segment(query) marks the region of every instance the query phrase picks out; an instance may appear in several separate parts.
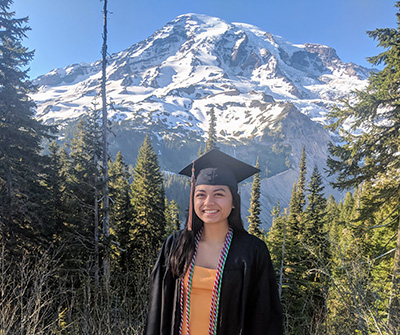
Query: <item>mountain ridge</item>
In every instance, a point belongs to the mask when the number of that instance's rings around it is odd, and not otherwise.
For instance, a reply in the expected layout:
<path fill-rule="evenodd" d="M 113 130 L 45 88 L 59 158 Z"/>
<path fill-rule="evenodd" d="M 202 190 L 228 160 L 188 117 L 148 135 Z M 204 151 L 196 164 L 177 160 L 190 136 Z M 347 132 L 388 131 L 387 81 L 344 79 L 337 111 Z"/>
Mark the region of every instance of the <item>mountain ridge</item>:
<path fill-rule="evenodd" d="M 160 160 L 164 169 L 171 171 L 179 164 L 185 165 L 184 158 L 192 159 L 206 136 L 208 128 L 208 114 L 213 109 L 217 119 L 216 129 L 221 148 L 255 162 L 257 154 L 262 156 L 262 170 L 273 171 L 274 176 L 263 172 L 262 188 L 279 189 L 279 178 L 285 181 L 285 195 L 271 194 L 263 200 L 263 220 L 270 224 L 269 212 L 279 199 L 282 206 L 287 205 L 295 177 L 302 148 L 304 144 L 308 156 L 307 165 L 312 168 L 315 164 L 323 171 L 328 153 L 327 143 L 335 139 L 323 127 L 328 109 L 353 90 L 365 87 L 369 70 L 355 64 L 342 62 L 334 49 L 327 46 L 309 43 L 303 44 L 294 44 L 249 24 L 239 23 L 229 23 L 217 18 L 193 13 L 179 16 L 144 40 L 109 56 L 107 70 L 107 93 L 114 107 L 109 111 L 110 120 L 124 129 L 117 132 L 121 138 L 138 138 L 134 133 L 151 133 L 154 144 L 161 156 Z M 56 69 L 36 79 L 35 83 L 40 88 L 32 97 L 37 104 L 37 117 L 47 123 L 66 126 L 86 113 L 98 97 L 101 74 L 101 61 L 88 64 L 75 64 L 62 69 Z M 126 145 L 113 138 L 111 150 L 115 152 Z M 175 155 L 174 151 L 184 153 L 172 163 L 166 157 Z M 324 176 L 327 191 L 341 196 L 329 187 L 329 178 Z M 194 150 L 193 155 L 188 154 L 188 148 Z M 133 161 L 134 154 L 130 153 L 129 161 Z M 249 194 L 247 185 L 243 192 Z"/>

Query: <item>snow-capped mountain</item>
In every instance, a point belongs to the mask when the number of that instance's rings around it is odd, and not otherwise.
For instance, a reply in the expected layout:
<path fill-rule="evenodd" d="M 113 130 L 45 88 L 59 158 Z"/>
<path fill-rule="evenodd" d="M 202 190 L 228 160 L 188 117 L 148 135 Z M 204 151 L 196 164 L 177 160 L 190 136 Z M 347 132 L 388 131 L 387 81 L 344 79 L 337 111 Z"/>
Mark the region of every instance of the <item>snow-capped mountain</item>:
<path fill-rule="evenodd" d="M 327 154 L 327 144 L 332 138 L 322 127 L 328 108 L 351 91 L 365 87 L 369 70 L 352 63 L 343 63 L 333 49 L 327 46 L 307 43 L 303 45 L 294 44 L 251 25 L 240 23 L 229 23 L 217 18 L 195 14 L 187 14 L 177 17 L 145 40 L 109 57 L 107 69 L 107 93 L 114 106 L 109 112 L 111 121 L 123 126 L 125 132 L 149 132 L 154 136 L 165 170 L 172 170 L 176 167 L 167 156 L 173 154 L 168 148 L 171 142 L 178 142 L 173 151 L 178 150 L 182 167 L 196 155 L 199 145 L 193 144 L 206 136 L 209 120 L 208 114 L 213 108 L 217 119 L 217 131 L 222 150 L 243 157 L 254 163 L 257 156 L 264 157 L 262 169 L 268 168 L 273 176 L 262 180 L 264 219 L 270 223 L 269 210 L 280 200 L 283 206 L 287 204 L 294 181 L 302 147 L 306 146 L 309 169 L 316 165 L 323 169 Z M 37 105 L 37 117 L 47 123 L 67 124 L 84 114 L 98 96 L 101 77 L 101 61 L 90 64 L 75 64 L 62 69 L 57 69 L 35 79 L 40 90 L 32 96 Z M 111 143 L 117 148 L 123 147 L 118 138 L 114 138 Z M 286 160 L 277 167 L 272 157 Z M 188 158 L 189 147 L 193 156 Z"/>

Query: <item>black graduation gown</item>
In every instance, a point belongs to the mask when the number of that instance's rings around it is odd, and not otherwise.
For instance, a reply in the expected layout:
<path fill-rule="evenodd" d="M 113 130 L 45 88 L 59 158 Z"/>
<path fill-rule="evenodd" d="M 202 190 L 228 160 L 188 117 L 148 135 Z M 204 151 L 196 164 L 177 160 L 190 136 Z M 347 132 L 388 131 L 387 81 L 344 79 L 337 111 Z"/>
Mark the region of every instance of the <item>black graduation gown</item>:
<path fill-rule="evenodd" d="M 278 293 L 275 275 L 268 250 L 264 242 L 254 236 L 247 233 L 234 233 L 223 274 L 217 329 L 217 335 L 268 335 L 283 334 L 282 317 L 282 311 Z M 175 335 L 179 333 L 180 315 L 180 280 L 173 277 L 166 261 L 179 234 L 179 232 L 169 237 L 163 245 L 151 276 L 149 310 L 144 335 Z"/>

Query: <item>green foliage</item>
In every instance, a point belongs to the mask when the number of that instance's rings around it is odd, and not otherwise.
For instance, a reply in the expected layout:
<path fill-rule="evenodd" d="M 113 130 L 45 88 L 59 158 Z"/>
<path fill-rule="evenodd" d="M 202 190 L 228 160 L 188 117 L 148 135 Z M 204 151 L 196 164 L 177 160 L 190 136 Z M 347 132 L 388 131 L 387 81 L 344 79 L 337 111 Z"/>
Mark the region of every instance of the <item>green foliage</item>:
<path fill-rule="evenodd" d="M 163 240 L 174 233 L 180 230 L 180 210 L 178 204 L 173 200 L 172 199 L 169 203 L 167 198 L 165 198 L 165 216 L 166 222 L 165 231 L 165 235 Z"/>
<path fill-rule="evenodd" d="M 3 243 L 7 240 L 7 251 L 14 252 L 26 248 L 39 247 L 43 241 L 45 213 L 43 212 L 41 176 L 45 163 L 40 154 L 41 148 L 40 143 L 53 129 L 42 124 L 33 118 L 35 105 L 28 95 L 34 91 L 33 83 L 28 79 L 26 67 L 33 58 L 33 52 L 22 45 L 22 40 L 29 29 L 26 25 L 28 18 L 15 18 L 15 13 L 10 11 L 12 1 L 4 0 L 0 2 L 0 143 L 0 219 L 1 225 L 0 238 Z"/>
<path fill-rule="evenodd" d="M 147 135 L 140 149 L 134 171 L 133 181 L 131 185 L 131 202 L 133 206 L 134 216 L 132 236 L 133 243 L 132 258 L 140 264 L 152 264 L 162 241 L 165 231 L 165 219 L 164 212 L 165 208 L 163 182 L 157 158 L 151 145 L 149 137 Z"/>
<path fill-rule="evenodd" d="M 207 140 L 205 144 L 204 152 L 202 153 L 206 153 L 211 150 L 217 148 L 217 143 L 216 124 L 216 118 L 214 108 L 212 108 L 209 113 L 210 118 L 209 125 L 208 136 Z"/>
<path fill-rule="evenodd" d="M 286 244 L 287 212 L 285 209 L 284 213 L 281 213 L 280 205 L 278 201 L 277 206 L 273 208 L 272 215 L 272 225 L 267 235 L 266 239 L 266 243 L 269 249 L 271 257 L 274 267 L 278 281 L 279 296 L 281 297 L 282 293 L 282 284 L 284 268 L 284 263 L 286 248 Z"/>
<path fill-rule="evenodd" d="M 109 163 L 109 184 L 110 206 L 110 227 L 114 242 L 113 247 L 117 263 L 121 272 L 125 274 L 128 270 L 131 260 L 127 251 L 132 247 L 132 236 L 133 226 L 132 222 L 133 210 L 131 203 L 130 192 L 130 186 L 129 182 L 130 176 L 128 171 L 128 167 L 125 163 L 122 154 L 118 152 L 114 162 Z"/>
<path fill-rule="evenodd" d="M 311 176 L 308 186 L 306 188 L 306 160 L 305 147 L 303 149 L 300 165 L 299 179 L 294 185 L 288 213 L 281 214 L 279 206 L 273 209 L 273 224 L 267 238 L 267 242 L 270 249 L 272 259 L 277 272 L 279 286 L 284 312 L 286 334 L 303 334 L 326 333 L 327 312 L 326 305 L 329 289 L 328 279 L 324 266 L 329 263 L 329 254 L 326 227 L 326 218 L 327 208 L 323 192 L 322 178 L 316 166 Z M 306 193 L 308 201 L 306 205 Z"/>
<path fill-rule="evenodd" d="M 80 233 L 87 238 L 88 243 L 92 238 L 88 237 L 93 233 L 94 229 L 99 229 L 95 226 L 95 215 L 94 211 L 95 201 L 95 194 L 94 190 L 100 188 L 100 183 L 99 179 L 100 173 L 100 160 L 102 147 L 101 142 L 101 134 L 98 125 L 100 121 L 98 110 L 92 110 L 91 114 L 87 118 L 81 119 L 77 126 L 77 130 L 68 146 L 70 150 L 70 159 L 68 175 L 69 191 L 70 193 L 69 216 L 68 220 L 72 229 Z"/>
<path fill-rule="evenodd" d="M 269 250 L 270 250 L 271 258 L 273 262 L 275 270 L 280 269 L 282 257 L 281 256 L 282 246 L 284 242 L 285 228 L 287 217 L 281 213 L 279 200 L 277 204 L 273 209 L 271 213 L 272 219 L 272 224 L 270 229 L 267 234 L 267 239 L 266 239 Z"/>
<path fill-rule="evenodd" d="M 368 224 L 372 215 L 381 211 L 383 206 L 399 203 L 400 194 L 399 181 L 400 161 L 398 157 L 400 150 L 400 61 L 400 10 L 397 15 L 397 28 L 387 28 L 370 31 L 368 35 L 378 41 L 378 45 L 386 50 L 376 56 L 368 59 L 374 65 L 383 64 L 383 70 L 370 74 L 368 85 L 364 90 L 354 91 L 352 95 L 342 101 L 342 106 L 336 106 L 329 115 L 332 124 L 328 128 L 339 133 L 341 145 L 330 145 L 330 156 L 327 163 L 331 174 L 337 174 L 337 181 L 333 184 L 338 188 L 343 189 L 360 185 L 364 182 L 368 183 L 369 189 L 369 195 L 363 198 L 363 204 L 357 208 L 360 214 L 358 220 L 364 224 Z M 387 307 L 389 329 L 393 331 L 400 329 L 400 211 L 397 206 L 394 215 L 397 221 L 397 238 L 392 271 L 392 286 L 390 296 L 390 303 Z M 369 238 L 367 233 L 363 234 L 358 230 L 355 237 Z M 362 245 L 361 252 L 367 252 L 369 247 Z M 395 6 L 400 9 L 400 4 L 398 0 Z"/>
<path fill-rule="evenodd" d="M 114 142 L 111 150 L 115 160 L 110 163 L 110 219 L 113 256 L 111 285 L 109 293 L 102 289 L 101 261 L 104 256 L 98 206 L 101 196 L 102 172 L 99 160 L 102 149 L 99 116 L 96 106 L 81 120 L 64 131 L 67 148 L 51 141 L 50 129 L 34 119 L 34 104 L 28 97 L 34 89 L 24 70 L 34 55 L 20 44 L 28 30 L 26 18 L 16 19 L 10 9 L 12 1 L 0 0 L 0 109 L 0 291 L 0 332 L 31 334 L 137 334 L 142 332 L 148 295 L 148 276 L 161 242 L 170 234 L 179 229 L 182 218 L 179 208 L 187 208 L 189 184 L 187 179 L 167 171 L 179 171 L 182 157 L 190 161 L 201 142 L 197 134 L 189 133 L 184 138 L 178 133 L 166 135 L 157 149 L 165 172 L 162 176 L 149 136 L 132 129 L 132 124 L 126 121 L 113 125 L 113 130 L 119 140 Z M 369 60 L 374 64 L 384 64 L 383 70 L 371 75 L 367 89 L 354 93 L 331 111 L 331 129 L 341 135 L 341 145 L 331 145 L 328 165 L 331 172 L 339 175 L 335 185 L 342 189 L 353 188 L 338 205 L 332 195 L 325 201 L 321 176 L 316 167 L 307 182 L 305 147 L 301 158 L 299 178 L 294 185 L 289 208 L 281 211 L 279 205 L 272 211 L 273 223 L 267 237 L 267 242 L 276 271 L 284 308 L 286 334 L 395 334 L 398 329 L 400 289 L 399 226 L 399 118 L 400 34 L 398 29 L 378 29 L 369 33 L 385 51 Z M 277 127 L 252 146 L 236 145 L 235 151 L 245 153 L 250 160 L 259 154 L 259 164 L 264 171 L 254 177 L 249 219 L 251 232 L 259 235 L 260 193 L 260 178 L 283 171 L 290 152 L 281 131 Z M 215 117 L 212 109 L 206 151 L 216 146 Z M 125 160 L 133 165 L 138 155 L 132 177 Z M 41 155 L 43 139 L 49 144 L 45 155 Z M 228 151 L 233 149 L 226 144 L 219 144 Z"/>
<path fill-rule="evenodd" d="M 318 169 L 315 165 L 307 190 L 308 192 L 308 201 L 307 206 L 304 213 L 304 236 L 306 241 L 312 245 L 321 245 L 324 239 L 322 235 L 323 233 L 323 226 L 325 225 L 326 207 L 326 200 L 324 197 L 323 191 L 324 187 L 322 183 L 322 179 Z"/>
<path fill-rule="evenodd" d="M 282 301 L 284 309 L 285 317 L 288 321 L 286 330 L 290 334 L 302 334 L 310 324 L 309 307 L 307 303 L 309 299 L 309 290 L 306 276 L 307 268 L 306 260 L 309 253 L 304 247 L 303 243 L 304 239 L 304 223 L 303 219 L 305 200 L 306 166 L 306 156 L 305 149 L 303 146 L 303 151 L 300 162 L 299 169 L 300 169 L 298 181 L 294 184 L 291 198 L 289 206 L 289 211 L 286 224 L 286 237 L 283 273 L 282 290 Z"/>
<path fill-rule="evenodd" d="M 325 266 L 325 272 L 330 274 L 331 286 L 327 303 L 329 316 L 328 327 L 333 334 L 346 333 L 377 333 L 390 334 L 394 333 L 388 328 L 387 312 L 389 304 L 389 294 L 391 286 L 391 274 L 393 266 L 393 253 L 396 242 L 393 238 L 397 228 L 394 220 L 393 211 L 395 204 L 384 206 L 372 216 L 365 220 L 360 217 L 360 209 L 369 203 L 368 197 L 372 196 L 370 185 L 364 184 L 362 188 L 355 190 L 354 194 L 348 193 L 345 199 L 345 206 L 337 206 L 332 202 L 332 198 L 328 199 L 329 215 L 336 213 L 329 226 L 330 252 L 331 256 L 329 267 Z"/>
<path fill-rule="evenodd" d="M 248 232 L 262 239 L 264 235 L 260 227 L 261 225 L 260 215 L 261 211 L 260 200 L 260 177 L 258 172 L 254 175 L 251 194 L 250 205 L 249 211 L 250 215 L 247 217 L 249 224 Z M 257 158 L 256 168 L 259 168 L 259 162 Z"/>
<path fill-rule="evenodd" d="M 306 172 L 306 155 L 305 148 L 304 146 L 299 166 L 299 176 L 298 180 L 293 187 L 292 194 L 289 206 L 288 228 L 288 232 L 291 237 L 295 240 L 297 236 L 300 236 L 301 232 L 301 227 L 303 212 L 305 204 L 305 194 Z"/>
<path fill-rule="evenodd" d="M 324 187 L 322 183 L 322 179 L 317 167 L 314 167 L 307 190 L 308 196 L 308 200 L 303 219 L 304 223 L 303 226 L 302 246 L 306 250 L 304 262 L 307 266 L 307 270 L 304 277 L 307 283 L 307 288 L 308 294 L 307 299 L 308 311 L 311 325 L 318 325 L 319 329 L 325 329 L 327 316 L 326 303 L 329 287 L 328 277 L 321 269 L 323 265 L 328 264 L 330 259 L 327 232 L 325 231 L 327 206 L 323 191 Z"/>
<path fill-rule="evenodd" d="M 68 187 L 66 177 L 67 179 L 65 166 L 66 161 L 64 156 L 65 152 L 61 153 L 60 146 L 54 141 L 50 143 L 49 148 L 48 162 L 43 177 L 42 184 L 45 190 L 43 202 L 46 215 L 46 240 L 58 247 L 62 240 L 65 229 L 65 223 L 69 214 L 66 209 L 65 200 L 66 191 Z"/>
<path fill-rule="evenodd" d="M 377 29 L 367 33 L 371 37 L 379 41 L 377 45 L 387 49 L 377 56 L 368 58 L 373 65 L 384 64 L 384 69 L 376 73 L 370 73 L 368 86 L 363 90 L 353 92 L 351 96 L 342 101 L 343 107 L 336 106 L 329 115 L 332 123 L 328 128 L 339 133 L 342 144 L 329 146 L 331 155 L 327 163 L 331 173 L 339 173 L 335 185 L 341 189 L 357 185 L 366 180 L 386 179 L 385 187 L 378 190 L 385 199 L 399 198 L 398 179 L 398 172 L 400 168 L 400 161 L 397 156 L 400 151 L 400 79 L 400 61 L 398 56 L 400 52 L 400 34 L 399 27 L 400 21 L 398 15 L 398 28 Z M 377 207 L 382 202 L 375 199 Z M 348 131 L 343 128 L 345 124 L 349 127 Z M 400 2 L 396 2 L 396 7 L 400 8 Z M 356 132 L 361 129 L 361 133 Z"/>

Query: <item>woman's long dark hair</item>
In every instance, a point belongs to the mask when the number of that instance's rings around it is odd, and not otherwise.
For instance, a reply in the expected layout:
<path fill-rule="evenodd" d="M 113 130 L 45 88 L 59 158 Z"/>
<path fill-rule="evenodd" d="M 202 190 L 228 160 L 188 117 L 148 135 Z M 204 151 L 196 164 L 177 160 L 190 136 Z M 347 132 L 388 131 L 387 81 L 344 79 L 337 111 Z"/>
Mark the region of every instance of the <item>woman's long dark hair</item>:
<path fill-rule="evenodd" d="M 176 278 L 183 278 L 189 266 L 193 256 L 195 247 L 195 236 L 203 226 L 203 221 L 197 216 L 193 209 L 193 220 L 192 231 L 187 230 L 187 222 L 176 243 L 172 250 L 169 262 L 172 273 Z M 233 208 L 228 218 L 229 225 L 233 229 L 234 233 L 245 232 L 240 209 L 241 205 L 240 196 L 234 188 L 229 187 L 232 197 Z"/>

